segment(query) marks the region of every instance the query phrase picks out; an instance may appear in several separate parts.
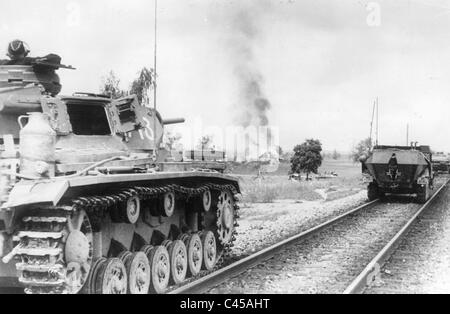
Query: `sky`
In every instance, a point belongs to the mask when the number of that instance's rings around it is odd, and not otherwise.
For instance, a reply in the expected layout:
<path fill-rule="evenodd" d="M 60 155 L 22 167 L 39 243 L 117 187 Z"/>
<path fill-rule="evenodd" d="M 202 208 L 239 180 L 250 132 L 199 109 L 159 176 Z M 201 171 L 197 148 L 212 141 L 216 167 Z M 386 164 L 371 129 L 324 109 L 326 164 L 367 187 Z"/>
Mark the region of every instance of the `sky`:
<path fill-rule="evenodd" d="M 373 102 L 379 98 L 379 143 L 404 145 L 406 141 L 406 124 L 410 129 L 410 140 L 429 145 L 436 151 L 450 151 L 450 141 L 445 140 L 450 131 L 450 37 L 450 4 L 443 0 L 399 0 L 393 1 L 327 0 L 158 0 L 158 82 L 157 101 L 158 109 L 165 118 L 186 117 L 188 126 L 199 121 L 205 126 L 225 127 L 236 123 L 245 112 L 242 96 L 242 72 L 250 71 L 257 78 L 259 90 L 270 104 L 265 113 L 270 124 L 278 129 L 280 145 L 287 151 L 308 138 L 320 139 L 325 150 L 349 151 L 357 142 L 369 136 Z M 141 67 L 154 67 L 154 2 L 147 0 L 69 0 L 20 1 L 2 0 L 0 4 L 0 47 L 6 47 L 9 41 L 19 37 L 28 43 L 34 56 L 41 56 L 51 52 L 61 54 L 64 63 L 76 66 L 76 71 L 60 70 L 64 95 L 79 91 L 98 92 L 103 78 L 112 69 L 120 79 L 122 87 L 127 88 Z"/>

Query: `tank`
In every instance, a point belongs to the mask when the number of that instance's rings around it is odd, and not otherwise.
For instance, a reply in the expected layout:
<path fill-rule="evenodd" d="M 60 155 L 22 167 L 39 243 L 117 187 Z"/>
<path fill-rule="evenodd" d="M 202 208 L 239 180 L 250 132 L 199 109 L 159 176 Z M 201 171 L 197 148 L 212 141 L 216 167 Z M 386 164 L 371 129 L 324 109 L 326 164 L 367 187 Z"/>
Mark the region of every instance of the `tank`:
<path fill-rule="evenodd" d="M 369 200 L 381 198 L 387 194 L 415 194 L 416 198 L 419 203 L 424 203 L 429 199 L 433 185 L 432 156 L 429 146 L 375 146 L 368 156 L 364 156 L 361 160 L 362 164 L 362 170 L 365 181 L 368 185 L 367 189 Z"/>
<path fill-rule="evenodd" d="M 175 160 L 170 153 L 160 149 L 165 125 L 184 122 L 184 119 L 163 120 L 158 112 L 139 103 L 135 95 L 118 99 L 87 93 L 79 93 L 69 96 L 54 96 L 28 66 L 0 66 L 0 257 L 0 286 L 5 287 L 23 287 L 26 293 L 52 293 L 125 294 L 163 293 L 172 287 L 200 274 L 202 270 L 212 271 L 228 257 L 236 235 L 240 187 L 236 178 L 222 173 L 226 166 L 223 161 L 192 158 Z"/>

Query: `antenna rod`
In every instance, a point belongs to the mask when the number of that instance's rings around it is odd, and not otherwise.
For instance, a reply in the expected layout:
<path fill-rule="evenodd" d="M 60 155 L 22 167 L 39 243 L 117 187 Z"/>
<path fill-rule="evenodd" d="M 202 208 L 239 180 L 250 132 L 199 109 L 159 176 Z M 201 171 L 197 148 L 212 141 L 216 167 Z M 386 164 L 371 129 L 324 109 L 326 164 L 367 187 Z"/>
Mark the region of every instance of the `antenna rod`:
<path fill-rule="evenodd" d="M 155 4 L 154 21 L 155 25 L 154 23 L 154 76 L 155 74 L 154 81 L 154 108 L 156 111 L 157 103 L 156 99 L 157 95 L 156 79 L 157 71 L 157 0 L 155 0 Z"/>
<path fill-rule="evenodd" d="M 410 145 L 409 144 L 409 124 L 407 124 L 406 140 L 406 146 Z"/>
<path fill-rule="evenodd" d="M 370 133 L 369 137 L 370 141 L 370 145 L 373 146 L 372 143 L 372 134 L 374 117 L 375 113 L 375 109 L 376 103 L 374 102 L 373 104 L 372 117 L 370 125 Z"/>
<path fill-rule="evenodd" d="M 377 115 L 376 124 L 376 145 L 378 145 L 378 133 L 379 127 L 378 129 L 379 120 L 378 105 L 379 107 L 378 98 L 377 96 L 376 101 L 376 117 Z"/>
<path fill-rule="evenodd" d="M 157 143 L 156 142 L 157 136 L 156 131 L 157 133 L 156 126 L 157 98 L 157 85 L 156 81 L 157 75 L 157 6 L 157 0 L 153 0 L 155 1 L 154 16 L 154 76 L 153 80 L 154 80 L 153 84 L 154 90 L 154 100 L 153 98 L 154 104 L 154 108 L 153 119 L 154 121 L 153 126 L 154 148 L 154 154 L 155 160 L 157 156 L 157 152 L 158 148 L 156 147 Z"/>

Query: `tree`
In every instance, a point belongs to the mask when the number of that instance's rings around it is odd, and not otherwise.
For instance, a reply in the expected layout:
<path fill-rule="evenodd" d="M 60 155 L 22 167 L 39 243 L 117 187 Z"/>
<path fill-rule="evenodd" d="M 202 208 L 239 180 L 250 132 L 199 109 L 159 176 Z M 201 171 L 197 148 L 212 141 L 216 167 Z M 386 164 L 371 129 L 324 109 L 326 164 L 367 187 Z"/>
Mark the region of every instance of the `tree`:
<path fill-rule="evenodd" d="M 213 136 L 211 135 L 206 135 L 201 137 L 197 146 L 198 149 L 203 150 L 208 150 L 213 148 Z"/>
<path fill-rule="evenodd" d="M 359 162 L 361 156 L 366 155 L 368 155 L 372 147 L 372 143 L 371 138 L 367 138 L 367 139 L 361 141 L 357 144 L 354 147 L 351 154 L 351 159 L 352 157 L 353 162 Z"/>
<path fill-rule="evenodd" d="M 107 76 L 103 77 L 102 82 L 102 86 L 101 84 L 100 91 L 101 93 L 110 97 L 114 99 L 120 98 L 126 95 L 126 92 L 119 87 L 120 81 L 117 77 L 113 71 L 110 71 Z"/>
<path fill-rule="evenodd" d="M 335 160 L 339 159 L 341 155 L 336 151 L 338 150 L 334 150 L 331 157 L 332 157 L 333 160 Z"/>
<path fill-rule="evenodd" d="M 155 87 L 155 73 L 153 69 L 149 69 L 145 67 L 138 73 L 138 78 L 133 81 L 131 85 L 130 92 L 131 94 L 135 94 L 137 96 L 139 103 L 145 106 L 149 106 L 150 102 L 149 93 L 150 89 Z"/>
<path fill-rule="evenodd" d="M 302 172 L 306 173 L 307 181 L 309 178 L 309 174 L 312 173 L 318 174 L 318 169 L 322 163 L 322 154 L 321 156 L 322 148 L 321 141 L 312 139 L 307 139 L 303 144 L 295 146 L 294 151 L 294 155 L 291 159 L 291 172 L 294 173 L 299 174 Z"/>
<path fill-rule="evenodd" d="M 167 131 L 164 135 L 164 144 L 165 146 L 168 151 L 176 150 L 180 143 L 182 136 L 180 133 L 175 133 L 175 134 L 169 131 Z"/>
<path fill-rule="evenodd" d="M 120 98 L 125 96 L 129 94 L 133 94 L 137 96 L 139 103 L 145 106 L 149 106 L 150 102 L 149 92 L 151 88 L 155 86 L 155 73 L 153 69 L 149 69 L 144 66 L 138 74 L 137 78 L 131 83 L 129 90 L 123 90 L 119 87 L 120 81 L 114 72 L 110 71 L 107 76 L 103 78 L 102 84 L 100 88 L 100 92 L 114 99 Z"/>

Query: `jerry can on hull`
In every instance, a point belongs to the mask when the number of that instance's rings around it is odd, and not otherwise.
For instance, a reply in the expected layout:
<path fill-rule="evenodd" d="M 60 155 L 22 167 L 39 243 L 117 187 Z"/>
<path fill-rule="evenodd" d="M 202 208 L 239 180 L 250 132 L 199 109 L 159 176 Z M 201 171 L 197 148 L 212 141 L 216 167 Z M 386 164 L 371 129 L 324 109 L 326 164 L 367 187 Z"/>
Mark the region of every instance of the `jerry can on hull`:
<path fill-rule="evenodd" d="M 25 176 L 38 178 L 54 176 L 55 172 L 54 170 L 56 137 L 56 133 L 50 125 L 48 116 L 39 112 L 35 112 L 25 116 L 21 116 L 17 119 L 21 128 L 20 135 L 20 173 Z M 29 120 L 26 125 L 23 124 L 25 120 Z"/>

